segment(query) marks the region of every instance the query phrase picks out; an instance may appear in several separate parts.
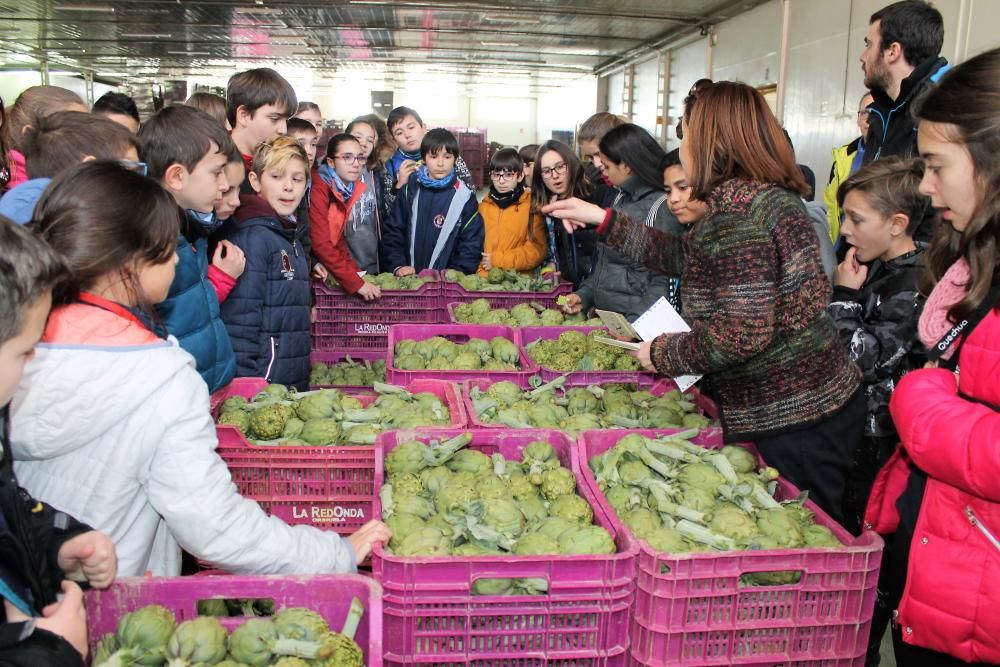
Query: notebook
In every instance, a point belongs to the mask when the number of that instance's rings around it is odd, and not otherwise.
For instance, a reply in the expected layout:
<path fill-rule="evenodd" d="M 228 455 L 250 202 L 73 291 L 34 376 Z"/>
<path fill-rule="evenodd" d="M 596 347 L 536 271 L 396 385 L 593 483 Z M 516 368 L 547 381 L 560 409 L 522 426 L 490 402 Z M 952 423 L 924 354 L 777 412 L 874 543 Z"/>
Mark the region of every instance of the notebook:
<path fill-rule="evenodd" d="M 637 339 L 648 342 L 665 333 L 684 333 L 692 330 L 665 297 L 661 297 L 631 324 L 621 313 L 596 309 L 597 314 L 608 329 L 621 338 Z M 600 337 L 595 337 L 599 342 L 632 350 L 639 350 L 640 343 Z M 692 386 L 700 379 L 702 375 L 687 375 L 673 378 L 680 391 L 685 391 Z"/>

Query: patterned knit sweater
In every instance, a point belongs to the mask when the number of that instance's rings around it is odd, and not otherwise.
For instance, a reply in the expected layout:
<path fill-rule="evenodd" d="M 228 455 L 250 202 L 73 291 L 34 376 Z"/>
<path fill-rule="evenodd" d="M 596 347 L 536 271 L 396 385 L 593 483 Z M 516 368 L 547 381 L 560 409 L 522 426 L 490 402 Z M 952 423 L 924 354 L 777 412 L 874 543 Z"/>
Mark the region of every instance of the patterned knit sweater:
<path fill-rule="evenodd" d="M 716 187 L 709 198 L 709 213 L 685 238 L 663 233 L 614 213 L 602 231 L 606 244 L 662 273 L 681 276 L 685 316 L 692 329 L 690 333 L 660 336 L 652 346 L 652 359 L 658 373 L 670 377 L 689 374 L 704 374 L 718 396 L 726 439 L 730 441 L 797 430 L 820 421 L 840 410 L 860 387 L 860 372 L 840 343 L 826 308 L 832 290 L 821 265 L 816 235 L 800 198 L 776 186 L 735 178 Z"/>

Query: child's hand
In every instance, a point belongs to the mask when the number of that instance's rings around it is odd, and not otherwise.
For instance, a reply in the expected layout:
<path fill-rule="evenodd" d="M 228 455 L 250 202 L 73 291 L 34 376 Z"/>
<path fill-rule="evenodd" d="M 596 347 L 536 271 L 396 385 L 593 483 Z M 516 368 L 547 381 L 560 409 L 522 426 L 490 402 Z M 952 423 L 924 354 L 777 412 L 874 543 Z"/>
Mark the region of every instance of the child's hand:
<path fill-rule="evenodd" d="M 117 568 L 117 560 L 115 546 L 108 536 L 97 531 L 89 531 L 64 542 L 58 552 L 58 564 L 67 577 L 76 581 L 87 580 L 94 588 L 105 589 L 113 582 Z"/>
<path fill-rule="evenodd" d="M 394 273 L 397 277 L 403 277 L 413 275 L 415 274 L 415 269 L 411 266 L 404 266 L 396 269 Z"/>
<path fill-rule="evenodd" d="M 845 260 L 836 267 L 834 275 L 834 285 L 857 290 L 861 288 L 864 284 L 868 274 L 868 267 L 858 262 L 856 257 L 857 249 L 852 246 L 847 252 Z"/>
<path fill-rule="evenodd" d="M 212 264 L 234 279 L 238 279 L 244 272 L 246 260 L 243 251 L 229 241 L 224 240 L 219 242 L 214 255 Z M 225 250 L 225 257 L 222 256 Z"/>
<path fill-rule="evenodd" d="M 491 261 L 491 257 L 489 253 L 482 253 L 482 263 L 481 261 L 482 266 L 485 270 L 489 270 L 493 268 L 492 262 Z"/>
<path fill-rule="evenodd" d="M 318 262 L 313 269 L 313 277 L 319 280 L 325 281 L 329 274 L 328 271 L 324 265 Z"/>
<path fill-rule="evenodd" d="M 567 296 L 565 303 L 562 307 L 563 311 L 568 314 L 575 314 L 581 312 L 582 308 L 582 301 L 579 295 L 574 293 Z"/>
<path fill-rule="evenodd" d="M 381 296 L 381 290 L 379 286 L 365 282 L 362 287 L 358 290 L 357 294 L 361 296 L 366 301 L 371 301 L 379 299 Z"/>
<path fill-rule="evenodd" d="M 419 166 L 417 162 L 410 160 L 404 160 L 401 165 L 397 178 L 395 189 L 399 190 L 406 185 L 410 178 L 419 168 Z"/>
<path fill-rule="evenodd" d="M 633 353 L 644 370 L 655 372 L 656 370 L 651 357 L 651 348 L 652 342 L 642 342 L 640 348 Z"/>
<path fill-rule="evenodd" d="M 62 583 L 63 599 L 43 609 L 43 618 L 37 619 L 36 627 L 46 630 L 63 638 L 75 648 L 85 660 L 88 654 L 87 623 L 85 606 L 83 600 L 83 592 L 77 584 L 66 579 Z"/>
<path fill-rule="evenodd" d="M 360 563 L 369 556 L 373 548 L 374 544 L 379 542 L 386 543 L 392 536 L 392 532 L 390 528 L 380 521 L 372 520 L 365 524 L 354 533 L 346 538 L 354 550 L 356 562 Z"/>

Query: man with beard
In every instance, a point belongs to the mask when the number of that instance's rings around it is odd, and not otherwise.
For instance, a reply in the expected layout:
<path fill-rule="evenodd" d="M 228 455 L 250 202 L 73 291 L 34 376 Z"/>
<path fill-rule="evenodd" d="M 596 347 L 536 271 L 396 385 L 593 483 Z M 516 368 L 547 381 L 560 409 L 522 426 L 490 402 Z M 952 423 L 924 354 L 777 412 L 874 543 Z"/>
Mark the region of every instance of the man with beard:
<path fill-rule="evenodd" d="M 917 95 L 943 75 L 948 68 L 947 61 L 939 56 L 943 41 L 943 20 L 939 11 L 923 0 L 903 0 L 883 8 L 871 16 L 861 60 L 865 87 L 871 91 L 874 100 L 870 107 L 868 132 L 865 141 L 864 164 L 889 156 L 914 157 L 917 153 L 917 133 L 910 111 L 910 104 Z"/>
<path fill-rule="evenodd" d="M 939 11 L 924 0 L 903 0 L 887 6 L 872 15 L 864 42 L 865 46 L 860 58 L 864 75 L 864 84 L 871 92 L 874 102 L 869 106 L 868 130 L 864 143 L 863 164 L 868 164 L 883 157 L 898 156 L 906 158 L 917 156 L 917 130 L 910 112 L 910 104 L 924 90 L 935 83 L 950 67 L 945 59 L 939 56 L 943 41 L 943 20 Z M 934 227 L 933 209 L 929 209 L 914 235 L 916 241 L 930 241 Z"/>

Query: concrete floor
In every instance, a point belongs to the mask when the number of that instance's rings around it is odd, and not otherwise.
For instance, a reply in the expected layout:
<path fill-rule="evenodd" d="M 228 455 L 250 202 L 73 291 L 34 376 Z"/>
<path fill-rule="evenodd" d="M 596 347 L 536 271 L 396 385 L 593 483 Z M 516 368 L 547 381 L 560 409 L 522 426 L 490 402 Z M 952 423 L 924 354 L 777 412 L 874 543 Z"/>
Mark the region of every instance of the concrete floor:
<path fill-rule="evenodd" d="M 880 650 L 880 667 L 896 667 L 894 656 L 890 629 L 887 629 L 882 640 Z"/>

